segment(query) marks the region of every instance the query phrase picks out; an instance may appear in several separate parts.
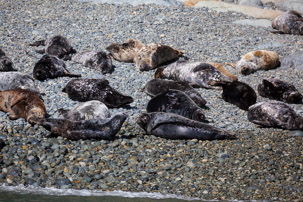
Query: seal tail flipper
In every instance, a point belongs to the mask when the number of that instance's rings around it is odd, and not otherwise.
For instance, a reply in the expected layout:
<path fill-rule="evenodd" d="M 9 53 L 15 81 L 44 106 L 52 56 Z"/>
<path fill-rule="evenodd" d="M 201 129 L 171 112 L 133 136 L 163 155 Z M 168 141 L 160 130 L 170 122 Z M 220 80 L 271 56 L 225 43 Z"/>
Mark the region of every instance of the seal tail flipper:
<path fill-rule="evenodd" d="M 35 53 L 44 54 L 45 52 L 45 50 L 43 49 L 39 50 L 34 50 L 37 52 Z"/>
<path fill-rule="evenodd" d="M 228 63 L 230 62 L 226 63 L 225 64 L 234 68 L 236 68 L 236 64 L 234 63 Z"/>
<path fill-rule="evenodd" d="M 270 33 L 277 34 L 285 34 L 285 32 L 278 30 L 274 30 L 269 32 L 272 32 Z"/>
<path fill-rule="evenodd" d="M 45 40 L 39 40 L 41 41 L 36 41 L 28 45 L 31 46 L 41 46 L 45 45 Z"/>
<path fill-rule="evenodd" d="M 71 77 L 82 77 L 82 75 L 80 74 L 74 74 L 68 73 L 64 76 Z"/>

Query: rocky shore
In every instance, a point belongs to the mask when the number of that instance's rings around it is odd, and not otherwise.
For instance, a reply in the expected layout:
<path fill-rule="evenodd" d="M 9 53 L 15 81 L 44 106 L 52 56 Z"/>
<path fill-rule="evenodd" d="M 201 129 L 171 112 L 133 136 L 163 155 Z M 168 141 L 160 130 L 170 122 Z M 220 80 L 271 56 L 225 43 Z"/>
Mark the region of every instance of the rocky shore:
<path fill-rule="evenodd" d="M 72 141 L 61 138 L 49 137 L 49 133 L 44 128 L 36 126 L 32 127 L 23 120 L 10 121 L 7 114 L 0 112 L 0 137 L 7 144 L 0 152 L 0 183 L 12 186 L 23 184 L 27 186 L 101 190 L 108 191 L 118 190 L 136 192 L 157 192 L 204 199 L 235 200 L 303 201 L 303 149 L 302 132 L 259 127 L 247 121 L 247 112 L 223 101 L 220 89 L 197 89 L 207 101 L 208 110 L 204 111 L 210 124 L 236 134 L 237 140 L 212 141 L 182 140 L 169 140 L 147 135 L 135 122 L 136 117 L 145 110 L 149 97 L 140 90 L 153 77 L 154 71 L 139 72 L 132 63 L 122 63 L 114 61 L 115 69 L 113 73 L 102 75 L 100 71 L 67 61 L 67 68 L 76 74 L 82 74 L 82 78 L 107 78 L 111 86 L 127 95 L 131 95 L 135 101 L 125 108 L 111 109 L 111 113 L 126 112 L 129 117 L 114 141 Z M 270 28 L 246 26 L 232 23 L 237 20 L 252 18 L 234 12 L 218 13 L 207 8 L 167 7 L 155 5 L 134 6 L 86 3 L 73 1 L 38 1 L 0 1 L 0 46 L 13 61 L 18 71 L 32 75 L 34 65 L 42 56 L 36 53 L 34 48 L 28 45 L 34 41 L 44 39 L 56 34 L 62 35 L 68 38 L 75 49 L 79 51 L 104 49 L 113 42 L 121 43 L 130 38 L 138 39 L 145 43 L 163 43 L 183 51 L 190 60 L 222 63 L 239 61 L 240 56 L 257 49 L 276 50 L 282 58 L 292 53 L 303 50 L 303 36 L 270 34 Z M 59 78 L 42 82 L 36 81 L 37 86 L 45 93 L 44 98 L 48 114 L 52 117 L 58 117 L 57 108 L 72 108 L 77 102 L 71 100 L 61 91 L 71 78 Z M 257 72 L 248 76 L 238 75 L 239 80 L 247 83 L 255 89 L 263 78 L 277 78 L 293 83 L 302 94 L 303 90 L 302 71 L 296 68 L 281 67 L 274 70 Z M 292 106 L 298 114 L 303 115 L 302 104 Z M 257 101 L 267 100 L 258 96 Z M 230 72 L 237 74 L 231 67 Z"/>

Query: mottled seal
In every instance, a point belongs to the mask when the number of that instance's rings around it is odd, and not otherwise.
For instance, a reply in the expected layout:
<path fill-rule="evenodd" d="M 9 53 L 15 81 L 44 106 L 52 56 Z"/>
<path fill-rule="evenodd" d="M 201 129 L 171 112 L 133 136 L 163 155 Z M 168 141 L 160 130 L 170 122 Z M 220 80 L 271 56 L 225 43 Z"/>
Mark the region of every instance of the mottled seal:
<path fill-rule="evenodd" d="M 226 139 L 235 139 L 234 135 L 224 131 L 220 129 L 202 122 L 192 120 L 176 114 L 161 112 L 154 112 L 152 113 L 142 113 L 137 117 L 136 121 L 139 126 L 144 129 L 147 134 L 169 139 L 192 139 L 205 140 Z"/>
<path fill-rule="evenodd" d="M 292 10 L 290 10 L 278 16 L 272 21 L 272 25 L 273 29 L 275 29 L 278 31 L 272 31 L 272 33 L 289 34 L 299 35 L 303 35 L 303 18 L 302 14 L 296 11 Z"/>
<path fill-rule="evenodd" d="M 134 61 L 138 70 L 142 71 L 146 71 L 154 69 L 161 65 L 164 65 L 171 62 L 175 61 L 181 56 L 184 54 L 182 51 L 172 48 L 166 45 L 165 45 L 153 43 L 145 45 L 137 52 L 135 56 Z"/>
<path fill-rule="evenodd" d="M 46 54 L 56 56 L 61 59 L 66 60 L 70 60 L 72 54 L 76 53 L 76 50 L 72 47 L 67 39 L 67 38 L 64 37 L 60 35 L 55 35 L 46 40 L 43 40 L 37 41 L 31 44 L 28 45 L 33 46 L 39 46 L 44 45 L 45 47 L 44 49 L 35 51 L 41 54 Z"/>
<path fill-rule="evenodd" d="M 197 62 L 177 61 L 163 68 L 159 67 L 155 73 L 155 78 L 166 78 L 171 79 L 177 81 L 183 81 L 195 87 L 212 88 L 212 87 L 225 82 L 232 82 L 232 79 L 224 74 L 216 68 L 208 63 Z"/>
<path fill-rule="evenodd" d="M 75 62 L 83 64 L 84 66 L 91 67 L 96 69 L 101 70 L 102 74 L 110 73 L 113 69 L 112 60 L 110 54 L 104 51 L 100 50 L 98 51 L 90 51 L 79 53 L 77 53 L 73 55 L 71 60 Z"/>
<path fill-rule="evenodd" d="M 47 79 L 53 79 L 59 77 L 81 77 L 81 75 L 77 74 L 71 74 L 66 68 L 64 61 L 55 56 L 49 55 L 44 55 L 35 65 L 34 69 L 33 70 L 33 77 L 38 80 L 43 81 Z"/>
<path fill-rule="evenodd" d="M 110 118 L 110 113 L 106 105 L 101 102 L 97 100 L 91 100 L 77 105 L 70 110 L 60 109 L 57 111 L 65 118 L 63 119 L 68 119 L 73 121 L 77 121 L 93 119 L 103 119 Z"/>
<path fill-rule="evenodd" d="M 290 130 L 303 130 L 303 119 L 301 116 L 297 115 L 295 111 L 288 105 L 282 102 L 278 101 L 271 101 L 267 102 L 260 102 L 253 105 L 249 107 L 247 116 L 249 121 L 258 125 L 264 126 L 265 127 L 269 127 L 280 128 Z"/>
<path fill-rule="evenodd" d="M 104 119 L 93 119 L 78 121 L 74 121 L 67 119 L 60 119 L 48 118 L 40 120 L 39 124 L 56 136 L 61 136 L 68 139 L 73 140 L 78 140 L 82 139 L 83 140 L 89 139 L 102 140 L 100 139 L 108 140 L 112 140 L 115 136 L 120 130 L 123 124 L 127 117 L 127 115 L 122 113 L 118 113 L 110 118 Z"/>
<path fill-rule="evenodd" d="M 9 57 L 7 57 L 4 51 L 0 48 L 0 72 L 14 71 L 18 71 L 14 68 L 14 65 L 12 61 Z"/>
<path fill-rule="evenodd" d="M 169 91 L 167 90 L 173 89 L 182 91 L 188 95 L 198 106 L 203 107 L 205 106 L 206 102 L 206 100 L 202 98 L 202 96 L 191 86 L 188 83 L 180 81 L 176 81 L 160 79 L 153 79 L 146 83 L 146 84 L 143 89 L 144 92 L 150 96 L 154 97 L 155 96 L 162 93 Z"/>
<path fill-rule="evenodd" d="M 261 84 L 259 84 L 257 89 L 260 96 L 276 100 L 294 104 L 301 104 L 302 102 L 303 96 L 298 91 L 295 87 L 294 85 L 278 79 L 263 79 Z"/>
<path fill-rule="evenodd" d="M 168 91 L 161 94 L 157 95 L 151 99 L 148 103 L 146 108 L 147 112 L 167 112 L 177 114 L 193 120 L 205 122 L 205 116 L 203 110 L 197 105 L 196 105 L 190 97 L 181 91 L 172 89 L 168 90 Z"/>
<path fill-rule="evenodd" d="M 36 86 L 32 77 L 26 74 L 18 72 L 0 72 L 0 91 L 4 91 L 18 89 L 26 89 L 36 93 L 39 94 L 39 90 Z"/>
<path fill-rule="evenodd" d="M 43 102 L 38 95 L 28 90 L 20 89 L 16 89 L 14 90 L 4 91 L 0 92 L 0 110 L 5 112 L 9 112 L 10 114 L 9 118 L 12 120 L 15 120 L 19 118 L 23 118 L 28 122 L 32 124 L 37 122 L 37 120 L 41 118 L 45 118 L 46 113 L 46 109 L 44 104 Z"/>
<path fill-rule="evenodd" d="M 222 73 L 226 76 L 230 77 L 232 81 L 236 81 L 238 80 L 237 76 L 234 75 L 227 70 L 222 64 L 218 63 L 209 62 L 209 64 L 210 64 L 215 67 Z"/>
<path fill-rule="evenodd" d="M 247 75 L 259 70 L 268 70 L 276 68 L 280 66 L 279 56 L 277 52 L 273 51 L 261 50 L 255 50 L 257 51 L 252 51 L 243 56 L 237 63 L 235 66 L 236 70 L 240 72 L 244 75 Z"/>
<path fill-rule="evenodd" d="M 130 63 L 134 62 L 135 55 L 136 55 L 138 51 L 142 48 L 144 44 L 138 40 L 132 39 L 128 39 L 127 41 L 121 44 L 115 43 L 112 44 L 105 49 L 110 52 L 111 56 L 116 60 L 122 62 L 126 62 Z"/>
<path fill-rule="evenodd" d="M 222 84 L 222 88 L 223 90 L 222 94 L 222 98 L 227 102 L 231 103 L 237 106 L 241 109 L 244 110 L 248 110 L 249 106 L 250 106 L 256 103 L 257 97 L 257 96 L 253 88 L 252 88 L 247 84 L 239 81 L 235 81 L 231 83 Z"/>
<path fill-rule="evenodd" d="M 126 105 L 132 102 L 133 102 L 133 98 L 129 96 L 126 96 L 122 94 L 110 86 L 108 80 L 104 79 L 73 79 L 67 84 L 63 90 L 63 92 L 67 93 L 70 99 L 78 101 L 83 102 L 91 100 L 98 100 L 104 103 L 107 107 L 112 108 L 118 108 Z"/>

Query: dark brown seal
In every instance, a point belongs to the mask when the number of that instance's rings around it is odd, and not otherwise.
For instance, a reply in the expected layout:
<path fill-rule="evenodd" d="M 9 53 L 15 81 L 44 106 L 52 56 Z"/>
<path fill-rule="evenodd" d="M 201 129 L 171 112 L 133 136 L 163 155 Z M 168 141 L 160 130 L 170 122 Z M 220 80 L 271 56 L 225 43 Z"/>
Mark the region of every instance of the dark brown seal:
<path fill-rule="evenodd" d="M 303 35 L 303 18 L 302 14 L 296 11 L 292 10 L 290 10 L 278 16 L 274 19 L 272 23 L 272 27 L 278 31 L 272 31 L 272 33 L 289 34 L 299 35 Z"/>
<path fill-rule="evenodd" d="M 3 50 L 0 47 L 0 71 L 2 72 L 13 71 L 17 71 L 14 67 L 14 65 L 12 61 L 9 57 L 7 57 Z"/>

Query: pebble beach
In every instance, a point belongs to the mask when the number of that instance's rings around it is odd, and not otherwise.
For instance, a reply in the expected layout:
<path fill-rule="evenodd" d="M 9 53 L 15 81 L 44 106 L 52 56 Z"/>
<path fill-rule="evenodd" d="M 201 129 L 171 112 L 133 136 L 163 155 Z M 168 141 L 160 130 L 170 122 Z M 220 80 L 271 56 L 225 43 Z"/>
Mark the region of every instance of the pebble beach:
<path fill-rule="evenodd" d="M 90 190 L 142 192 L 168 194 L 209 200 L 303 201 L 303 132 L 269 128 L 261 128 L 247 120 L 247 112 L 221 99 L 222 89 L 197 89 L 207 102 L 206 117 L 212 125 L 235 134 L 238 139 L 215 141 L 181 140 L 170 140 L 148 135 L 135 123 L 136 117 L 145 110 L 150 97 L 141 91 L 145 84 L 153 78 L 155 70 L 144 72 L 137 70 L 134 63 L 123 63 L 112 60 L 115 68 L 111 74 L 102 75 L 100 70 L 88 68 L 70 61 L 66 61 L 67 70 L 75 74 L 81 74 L 83 78 L 106 78 L 112 87 L 126 95 L 132 96 L 135 100 L 129 106 L 110 110 L 111 114 L 122 112 L 128 114 L 128 118 L 114 140 L 85 140 L 73 141 L 58 137 L 50 137 L 50 133 L 42 127 L 36 125 L 32 127 L 22 119 L 11 121 L 6 113 L 0 111 L 0 137 L 7 144 L 0 152 L 0 183 L 9 186 L 23 185 L 28 186 L 67 189 L 86 189 Z M 195 61 L 222 63 L 236 63 L 244 55 L 250 51 L 261 49 L 277 51 L 281 59 L 295 52 L 303 51 L 303 36 L 271 34 L 268 27 L 257 27 L 235 24 L 234 21 L 254 18 L 232 12 L 221 13 L 205 8 L 195 8 L 180 6 L 141 5 L 137 6 L 125 5 L 97 4 L 90 2 L 64 1 L 6 1 L 0 0 L 0 47 L 13 62 L 18 71 L 31 75 L 35 64 L 42 56 L 34 51 L 41 48 L 28 46 L 34 41 L 45 39 L 58 34 L 66 37 L 78 52 L 97 50 L 103 50 L 112 43 L 122 43 L 130 38 L 138 39 L 145 43 L 161 43 L 183 51 L 190 60 Z M 70 100 L 62 90 L 71 78 L 63 77 L 42 82 L 35 80 L 40 91 L 45 93 L 43 98 L 48 114 L 55 118 L 60 115 L 55 111 L 60 108 L 70 109 L 80 102 Z M 299 91 L 303 93 L 302 69 L 282 67 L 273 70 L 256 72 L 247 76 L 237 73 L 232 67 L 226 66 L 230 72 L 238 76 L 238 80 L 247 83 L 256 91 L 263 78 L 276 78 L 293 83 Z M 302 104 L 292 104 L 293 109 L 303 117 Z M 258 96 L 257 102 L 265 101 L 269 99 Z"/>

